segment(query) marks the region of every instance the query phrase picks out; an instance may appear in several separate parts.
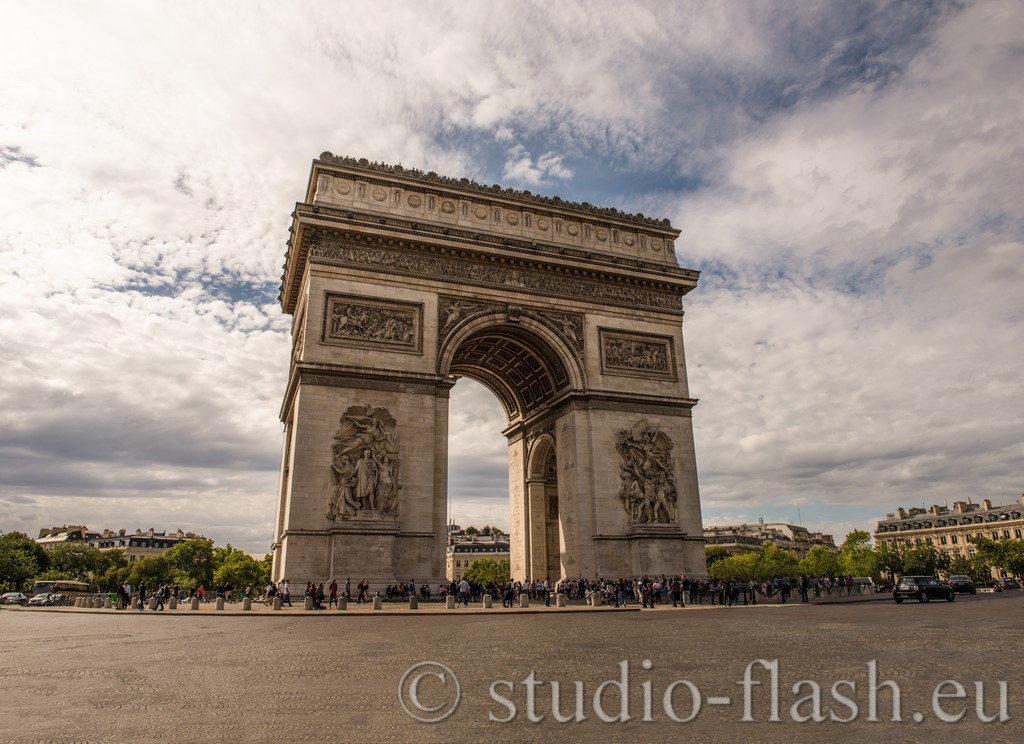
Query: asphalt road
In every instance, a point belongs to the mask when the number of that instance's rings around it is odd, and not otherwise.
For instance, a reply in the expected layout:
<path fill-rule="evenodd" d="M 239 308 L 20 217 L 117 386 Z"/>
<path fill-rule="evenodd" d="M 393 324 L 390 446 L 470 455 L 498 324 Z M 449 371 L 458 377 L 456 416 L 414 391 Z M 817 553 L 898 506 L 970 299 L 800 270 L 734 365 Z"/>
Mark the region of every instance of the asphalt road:
<path fill-rule="evenodd" d="M 895 603 L 891 601 L 626 612 L 443 614 L 304 613 L 238 614 L 0 610 L 0 741 L 295 741 L 398 742 L 555 741 L 647 742 L 667 738 L 706 742 L 932 741 L 945 736 L 957 741 L 1018 742 L 1024 739 L 1024 676 L 1020 652 L 1024 615 L 1024 593 L 960 595 L 955 602 Z M 414 719 L 446 716 L 440 723 L 424 723 Z"/>

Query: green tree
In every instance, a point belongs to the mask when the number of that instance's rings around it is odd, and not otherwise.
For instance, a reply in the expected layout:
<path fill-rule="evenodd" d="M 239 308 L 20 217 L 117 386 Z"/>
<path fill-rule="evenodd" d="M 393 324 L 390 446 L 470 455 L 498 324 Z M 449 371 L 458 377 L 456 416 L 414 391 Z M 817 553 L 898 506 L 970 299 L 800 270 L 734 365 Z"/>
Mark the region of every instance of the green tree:
<path fill-rule="evenodd" d="M 814 577 L 834 577 L 839 575 L 840 570 L 838 557 L 822 545 L 816 545 L 809 550 L 807 556 L 799 562 L 799 573 Z"/>
<path fill-rule="evenodd" d="M 162 556 L 167 562 L 170 572 L 170 580 L 186 588 L 193 588 L 202 585 L 209 588 L 213 582 L 213 573 L 215 569 L 214 558 L 214 549 L 211 541 L 203 539 L 190 539 L 181 542 L 165 551 Z"/>
<path fill-rule="evenodd" d="M 709 569 L 709 577 L 720 580 L 747 581 L 760 578 L 760 553 L 750 553 L 742 555 L 730 556 L 716 560 Z"/>
<path fill-rule="evenodd" d="M 59 544 L 52 547 L 49 552 L 50 566 L 50 572 L 57 572 L 63 574 L 62 578 L 66 578 L 84 581 L 91 581 L 99 569 L 106 564 L 102 553 L 96 548 L 80 541 Z"/>
<path fill-rule="evenodd" d="M 464 575 L 465 579 L 475 584 L 504 583 L 510 581 L 510 562 L 506 559 L 499 561 L 485 557 L 474 562 Z"/>
<path fill-rule="evenodd" d="M 776 577 L 794 577 L 800 574 L 798 561 L 793 555 L 770 543 L 764 543 L 762 548 L 758 564 L 758 574 L 756 578 L 765 579 Z"/>
<path fill-rule="evenodd" d="M 27 581 L 50 568 L 47 553 L 33 540 L 22 532 L 8 532 L 0 536 L 0 582 L 6 589 L 22 590 Z"/>
<path fill-rule="evenodd" d="M 705 549 L 706 564 L 709 571 L 716 562 L 729 558 L 730 555 L 727 549 L 721 546 L 713 546 L 706 546 Z"/>
<path fill-rule="evenodd" d="M 879 544 L 875 550 L 876 562 L 876 566 L 879 571 L 885 573 L 890 581 L 895 581 L 897 577 L 904 575 L 905 554 L 904 547 L 892 542 L 886 542 Z"/>
<path fill-rule="evenodd" d="M 839 560 L 840 569 L 843 575 L 854 576 L 876 576 L 878 571 L 877 557 L 870 544 L 871 536 L 864 530 L 854 530 L 848 534 L 840 549 Z"/>
<path fill-rule="evenodd" d="M 948 569 L 950 562 L 948 555 L 940 551 L 932 544 L 920 543 L 905 548 L 903 558 L 903 575 L 937 575 L 941 571 Z"/>
<path fill-rule="evenodd" d="M 165 553 L 160 555 L 149 556 L 131 563 L 128 570 L 128 580 L 134 589 L 139 584 L 144 582 L 148 589 L 152 590 L 163 584 L 172 584 L 173 571 Z"/>
<path fill-rule="evenodd" d="M 464 531 L 465 535 L 470 536 L 475 535 L 479 533 L 479 529 L 472 525 L 467 527 Z"/>
<path fill-rule="evenodd" d="M 233 550 L 224 557 L 214 572 L 213 581 L 216 586 L 231 585 L 237 592 L 249 587 L 258 591 L 266 583 L 263 563 L 244 552 L 239 550 Z"/>
<path fill-rule="evenodd" d="M 127 565 L 120 551 L 112 551 L 121 555 L 122 561 L 122 566 L 114 563 L 109 563 L 106 568 L 97 574 L 94 580 L 96 587 L 102 591 L 114 591 L 119 586 L 128 580 L 131 570 Z"/>
<path fill-rule="evenodd" d="M 972 543 L 976 549 L 978 558 L 991 566 L 1001 569 L 1017 576 L 1024 575 L 1024 541 L 1009 539 L 992 540 L 982 537 L 974 537 Z"/>

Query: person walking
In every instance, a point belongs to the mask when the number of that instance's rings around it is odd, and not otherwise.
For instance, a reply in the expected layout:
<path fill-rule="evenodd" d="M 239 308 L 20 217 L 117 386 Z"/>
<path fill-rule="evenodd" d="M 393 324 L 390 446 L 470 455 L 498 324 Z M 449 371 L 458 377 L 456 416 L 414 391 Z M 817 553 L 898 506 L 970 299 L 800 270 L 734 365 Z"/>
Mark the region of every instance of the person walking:
<path fill-rule="evenodd" d="M 147 595 L 145 584 L 144 582 L 140 582 L 138 589 L 138 611 L 144 611 L 145 602 Z"/>

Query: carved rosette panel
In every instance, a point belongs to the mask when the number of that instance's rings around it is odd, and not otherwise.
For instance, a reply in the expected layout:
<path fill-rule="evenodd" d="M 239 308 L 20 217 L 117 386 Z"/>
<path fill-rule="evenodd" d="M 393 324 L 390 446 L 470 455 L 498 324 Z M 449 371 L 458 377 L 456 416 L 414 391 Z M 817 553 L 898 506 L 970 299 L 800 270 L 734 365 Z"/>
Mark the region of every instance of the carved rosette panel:
<path fill-rule="evenodd" d="M 309 258 L 314 261 L 386 270 L 400 274 L 428 276 L 434 279 L 494 286 L 506 290 L 516 288 L 570 297 L 611 302 L 634 306 L 645 306 L 662 309 L 680 310 L 680 298 L 678 293 L 653 290 L 583 280 L 540 271 L 522 270 L 471 261 L 355 246 L 332 241 L 326 241 L 309 246 Z"/>
<path fill-rule="evenodd" d="M 349 407 L 340 418 L 339 426 L 333 438 L 330 470 L 331 486 L 327 516 L 328 520 L 360 518 L 394 518 L 398 514 L 400 483 L 400 451 L 396 429 L 396 422 L 386 408 L 365 405 Z"/>
<path fill-rule="evenodd" d="M 418 353 L 422 351 L 422 305 L 331 293 L 325 293 L 323 343 L 328 344 L 364 347 L 385 347 L 391 350 Z"/>
<path fill-rule="evenodd" d="M 617 332 L 607 329 L 599 329 L 602 369 L 605 374 L 615 374 L 642 377 L 653 377 L 677 381 L 673 341 L 672 337 Z"/>
<path fill-rule="evenodd" d="M 675 524 L 677 496 L 674 477 L 673 442 L 657 425 L 650 424 L 647 419 L 642 419 L 630 428 L 621 430 L 617 436 L 616 447 L 621 457 L 620 472 L 620 498 L 632 524 Z"/>

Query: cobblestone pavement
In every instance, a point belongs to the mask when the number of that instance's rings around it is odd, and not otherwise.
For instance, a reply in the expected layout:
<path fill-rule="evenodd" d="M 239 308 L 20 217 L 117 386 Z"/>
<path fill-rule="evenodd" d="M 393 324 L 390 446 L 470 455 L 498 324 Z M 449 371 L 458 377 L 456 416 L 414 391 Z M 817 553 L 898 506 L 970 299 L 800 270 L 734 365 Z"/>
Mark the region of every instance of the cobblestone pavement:
<path fill-rule="evenodd" d="M 1019 648 L 1024 619 L 1024 593 L 958 597 L 954 603 L 896 604 L 891 601 L 626 612 L 444 614 L 322 613 L 162 613 L 0 610 L 0 741 L 304 741 L 389 742 L 566 741 L 647 742 L 668 738 L 704 742 L 916 742 L 947 736 L 959 741 L 1019 742 L 1024 739 L 1024 676 Z M 450 717 L 433 724 L 420 723 L 404 712 L 398 696 L 400 680 L 412 665 L 429 660 L 443 664 L 457 677 L 462 700 Z M 423 718 L 444 713 L 454 698 L 455 682 L 441 667 L 421 667 L 405 678 L 405 706 Z M 771 672 L 759 664 L 751 667 L 751 685 L 741 686 L 748 665 L 756 659 L 778 662 L 778 722 L 771 719 Z M 975 682 L 984 683 L 983 716 L 999 714 L 1000 682 L 1007 682 L 1007 722 L 980 723 Z M 794 721 L 814 713 L 812 681 L 820 686 L 822 723 Z M 623 713 L 619 684 L 625 682 L 629 721 L 604 722 Z M 963 700 L 955 684 L 941 686 L 938 714 L 932 704 L 936 687 L 947 679 L 963 684 Z M 899 687 L 900 721 L 894 721 L 894 696 L 888 681 Z M 672 721 L 693 714 L 695 697 L 700 699 L 699 715 L 687 723 Z M 559 683 L 559 708 L 552 710 L 553 681 Z M 939 719 L 963 711 L 963 719 L 954 724 Z M 871 696 L 877 701 L 876 721 L 869 720 Z M 747 689 L 751 721 L 743 722 Z M 580 712 L 583 722 L 557 722 Z M 870 695 L 873 667 L 878 691 Z M 594 693 L 608 681 L 597 705 Z"/>

